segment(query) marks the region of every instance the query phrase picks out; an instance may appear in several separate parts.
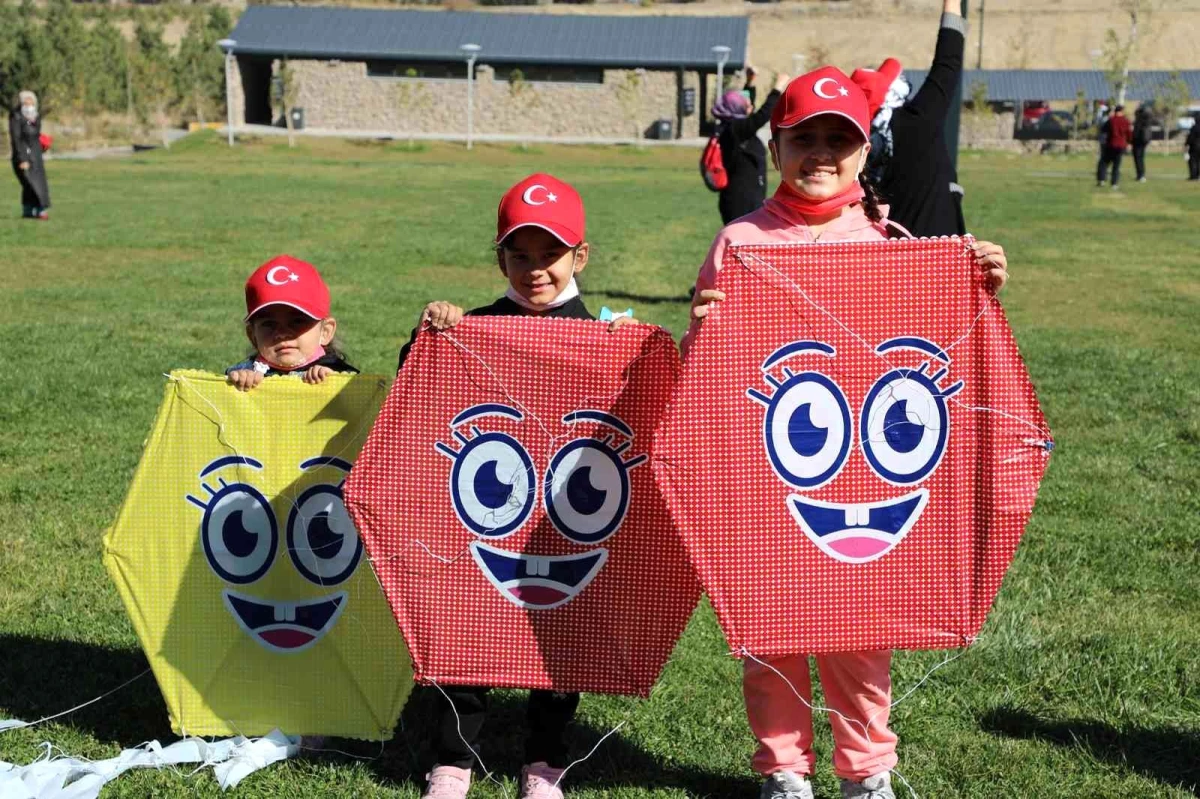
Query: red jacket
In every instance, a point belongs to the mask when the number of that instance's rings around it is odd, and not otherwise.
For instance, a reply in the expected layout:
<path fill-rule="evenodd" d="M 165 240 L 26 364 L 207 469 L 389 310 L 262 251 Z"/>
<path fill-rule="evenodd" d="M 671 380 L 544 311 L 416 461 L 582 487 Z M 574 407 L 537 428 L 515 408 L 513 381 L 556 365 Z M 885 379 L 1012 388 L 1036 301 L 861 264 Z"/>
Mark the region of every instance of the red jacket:
<path fill-rule="evenodd" d="M 1106 145 L 1111 148 L 1124 149 L 1128 146 L 1132 138 L 1132 128 L 1128 118 L 1119 113 L 1114 113 L 1106 123 Z"/>

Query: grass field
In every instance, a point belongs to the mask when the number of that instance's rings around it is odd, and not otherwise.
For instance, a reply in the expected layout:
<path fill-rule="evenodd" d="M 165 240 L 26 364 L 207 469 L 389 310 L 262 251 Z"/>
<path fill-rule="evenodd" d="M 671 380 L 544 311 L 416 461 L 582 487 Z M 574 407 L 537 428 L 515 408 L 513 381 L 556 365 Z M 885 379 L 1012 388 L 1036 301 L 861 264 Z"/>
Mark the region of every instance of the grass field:
<path fill-rule="evenodd" d="M 503 289 L 489 251 L 499 193 L 523 174 L 546 169 L 574 182 L 587 200 L 593 256 L 582 286 L 592 308 L 633 305 L 639 317 L 682 333 L 688 287 L 717 227 L 716 199 L 700 187 L 694 152 L 651 149 L 503 149 L 305 141 L 291 152 L 283 142 L 243 144 L 230 153 L 216 137 L 198 136 L 167 151 L 124 160 L 50 163 L 54 219 L 48 224 L 19 221 L 15 182 L 6 183 L 0 230 L 0 281 L 10 362 L 0 375 L 0 716 L 34 720 L 98 696 L 145 669 L 145 660 L 100 560 L 100 536 L 119 508 L 162 393 L 162 372 L 181 366 L 220 370 L 243 355 L 242 282 L 255 265 L 282 250 L 315 262 L 328 278 L 350 358 L 367 371 L 388 372 L 423 303 L 441 297 L 469 307 L 487 302 Z M 1003 300 L 1059 445 L 1027 533 L 979 644 L 930 679 L 892 715 L 901 739 L 900 770 L 923 797 L 1182 797 L 1200 792 L 1200 225 L 1200 187 L 1182 182 L 1182 161 L 1151 158 L 1152 181 L 1116 192 L 1092 188 L 1091 159 L 964 154 L 960 162 L 972 232 L 1007 245 L 1013 278 Z M 697 613 L 650 701 L 585 696 L 574 748 L 582 754 L 619 720 L 629 723 L 569 776 L 576 797 L 755 797 L 758 783 L 747 764 L 753 745 L 741 708 L 739 672 L 706 605 Z M 338 740 L 330 744 L 362 758 L 328 755 L 282 763 L 250 777 L 237 791 L 242 796 L 417 796 L 426 766 L 434 698 L 416 693 L 405 712 L 402 731 L 385 747 Z M 99 758 L 151 738 L 172 739 L 155 681 L 148 674 L 112 696 L 52 723 L 0 734 L 0 760 L 29 763 L 49 740 L 70 754 Z M 487 764 L 504 776 L 519 769 L 522 700 L 502 693 L 485 734 Z M 216 796 L 220 792 L 209 774 L 146 772 L 123 776 L 104 796 Z M 898 653 L 893 673 L 898 697 L 944 656 L 937 653 Z M 819 796 L 837 793 L 823 732 L 817 780 Z M 511 775 L 506 790 L 481 785 L 474 796 L 513 795 Z"/>

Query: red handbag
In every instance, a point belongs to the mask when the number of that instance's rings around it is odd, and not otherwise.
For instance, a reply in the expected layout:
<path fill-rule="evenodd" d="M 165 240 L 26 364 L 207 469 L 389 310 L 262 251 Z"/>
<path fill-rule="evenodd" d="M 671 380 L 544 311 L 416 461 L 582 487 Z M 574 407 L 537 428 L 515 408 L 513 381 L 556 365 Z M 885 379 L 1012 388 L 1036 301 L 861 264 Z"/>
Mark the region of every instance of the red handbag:
<path fill-rule="evenodd" d="M 46 152 L 50 150 L 53 142 L 52 136 L 45 133 L 39 133 L 39 141 L 42 151 Z"/>

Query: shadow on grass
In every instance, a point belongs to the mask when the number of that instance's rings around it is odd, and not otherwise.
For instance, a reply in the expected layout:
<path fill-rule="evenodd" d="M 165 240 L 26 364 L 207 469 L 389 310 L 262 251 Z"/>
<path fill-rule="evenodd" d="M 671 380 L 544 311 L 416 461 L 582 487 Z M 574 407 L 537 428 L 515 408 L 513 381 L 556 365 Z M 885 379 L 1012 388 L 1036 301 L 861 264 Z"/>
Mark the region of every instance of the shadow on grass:
<path fill-rule="evenodd" d="M 750 775 L 740 777 L 709 771 L 698 765 L 665 763 L 618 732 L 606 739 L 589 759 L 571 769 L 564 782 L 572 788 L 665 787 L 685 790 L 690 797 L 720 797 L 754 795 L 760 783 Z M 365 764 L 383 780 L 423 787 L 425 775 L 433 764 L 435 735 L 444 698 L 434 689 L 416 688 L 408 701 L 393 739 L 379 757 L 379 745 L 362 742 L 340 741 L 330 745 L 359 757 L 372 758 Z M 498 779 L 515 779 L 523 763 L 527 693 L 522 691 L 493 691 L 490 697 L 488 715 L 481 737 L 480 757 Z M 578 718 L 571 728 L 571 758 L 580 758 L 587 754 L 610 729 L 600 729 Z M 485 779 L 477 763 L 474 779 L 477 783 Z"/>
<path fill-rule="evenodd" d="M 1200 731 L 1166 727 L 1150 729 L 1132 726 L 1120 729 L 1099 721 L 1080 719 L 1057 720 L 1040 718 L 1022 710 L 1002 707 L 991 711 L 982 717 L 981 726 L 985 731 L 1013 738 L 1043 740 L 1065 747 L 1082 747 L 1095 758 L 1122 765 L 1165 784 L 1195 793 L 1200 789 Z"/>
<path fill-rule="evenodd" d="M 0 704 L 16 718 L 31 722 L 60 713 L 109 692 L 149 668 L 141 649 L 123 649 L 73 641 L 35 638 L 20 635 L 0 634 Z M 115 693 L 61 718 L 58 722 L 87 731 L 101 740 L 127 746 L 151 739 L 173 740 L 165 705 L 152 674 L 148 672 Z"/>
<path fill-rule="evenodd" d="M 599 290 L 592 293 L 616 299 L 628 300 L 634 302 L 649 304 L 690 303 L 692 299 L 690 292 L 677 295 L 653 295 L 641 294 L 612 290 Z"/>

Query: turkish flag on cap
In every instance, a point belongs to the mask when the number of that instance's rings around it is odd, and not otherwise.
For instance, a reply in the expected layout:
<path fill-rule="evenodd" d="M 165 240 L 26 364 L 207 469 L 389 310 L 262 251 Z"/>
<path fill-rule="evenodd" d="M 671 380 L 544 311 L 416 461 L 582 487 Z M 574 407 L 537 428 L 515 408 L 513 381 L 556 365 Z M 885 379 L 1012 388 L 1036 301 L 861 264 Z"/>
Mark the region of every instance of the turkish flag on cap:
<path fill-rule="evenodd" d="M 877 113 L 882 106 L 890 88 L 902 71 L 901 63 L 893 58 L 888 58 L 880 66 L 878 70 L 858 69 L 852 73 L 851 80 L 862 88 L 867 97 L 869 109 L 872 116 Z"/>
<path fill-rule="evenodd" d="M 498 210 L 496 243 L 501 242 L 515 230 L 525 226 L 539 227 L 549 232 L 569 247 L 575 247 L 583 241 L 585 233 L 585 214 L 582 200 L 577 192 L 568 184 L 548 174 L 538 173 L 527 177 L 508 190 L 501 200 Z"/>
<path fill-rule="evenodd" d="M 862 135 L 864 140 L 868 139 L 871 116 L 866 96 L 861 88 L 836 67 L 828 66 L 805 74 L 791 81 L 773 111 L 771 118 L 771 130 L 773 135 L 778 129 L 794 127 L 815 116 L 826 114 L 840 115 L 852 122 Z"/>
<path fill-rule="evenodd" d="M 330 306 L 329 290 L 314 266 L 288 255 L 277 255 L 261 265 L 248 279 L 245 286 L 247 312 L 246 321 L 265 306 L 280 304 L 293 307 L 316 319 L 323 319 L 329 316 Z"/>

